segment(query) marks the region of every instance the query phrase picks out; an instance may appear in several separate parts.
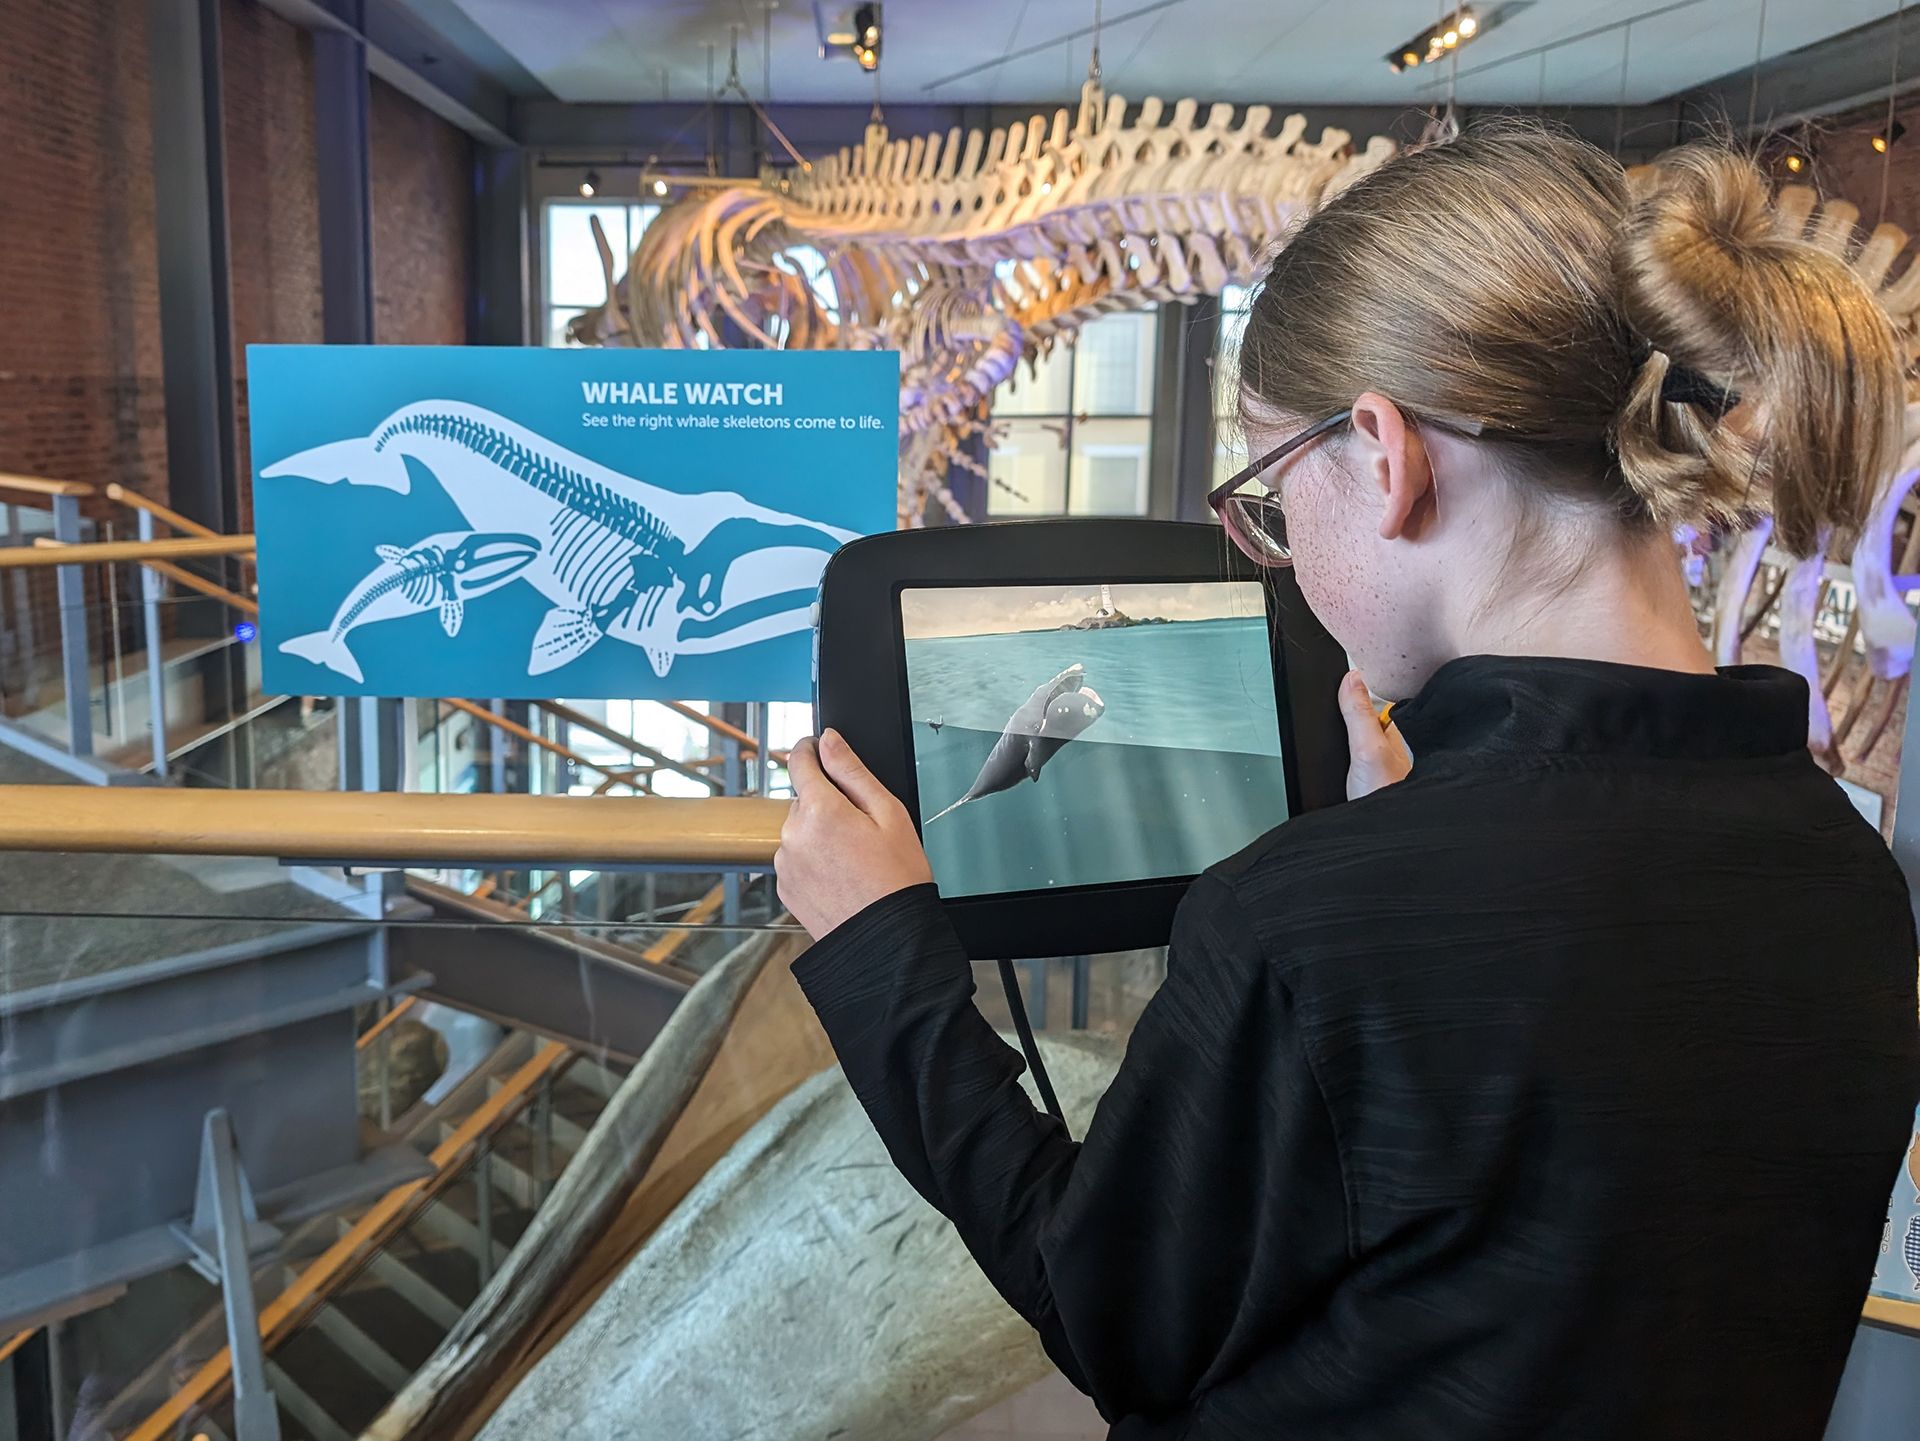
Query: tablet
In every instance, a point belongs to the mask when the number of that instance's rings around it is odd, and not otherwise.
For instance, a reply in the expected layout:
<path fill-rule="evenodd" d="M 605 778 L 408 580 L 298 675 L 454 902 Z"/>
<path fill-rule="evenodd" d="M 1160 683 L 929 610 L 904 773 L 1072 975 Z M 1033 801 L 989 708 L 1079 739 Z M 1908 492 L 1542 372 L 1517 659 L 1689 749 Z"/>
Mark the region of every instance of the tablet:
<path fill-rule="evenodd" d="M 1341 798 L 1346 756 L 1335 696 L 1346 658 L 1304 607 L 1289 572 L 1261 572 L 1242 561 L 1214 526 L 1127 520 L 1062 520 L 901 532 L 855 541 L 833 556 L 823 577 L 817 645 L 816 720 L 841 732 L 914 816 L 944 901 L 970 953 L 981 958 L 1087 953 L 1165 945 L 1179 896 L 1198 873 L 1249 845 L 1295 812 Z"/>

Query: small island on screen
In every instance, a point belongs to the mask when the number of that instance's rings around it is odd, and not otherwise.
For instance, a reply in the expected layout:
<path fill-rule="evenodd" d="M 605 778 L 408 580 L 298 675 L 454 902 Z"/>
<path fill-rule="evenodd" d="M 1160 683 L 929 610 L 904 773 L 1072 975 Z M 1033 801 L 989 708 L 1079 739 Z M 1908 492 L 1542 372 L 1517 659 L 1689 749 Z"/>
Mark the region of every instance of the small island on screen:
<path fill-rule="evenodd" d="M 899 596 L 922 836 L 942 894 L 950 898 L 1046 890 L 1193 875 L 1247 845 L 1287 817 L 1286 788 L 1264 598 L 1256 582 L 915 588 Z"/>

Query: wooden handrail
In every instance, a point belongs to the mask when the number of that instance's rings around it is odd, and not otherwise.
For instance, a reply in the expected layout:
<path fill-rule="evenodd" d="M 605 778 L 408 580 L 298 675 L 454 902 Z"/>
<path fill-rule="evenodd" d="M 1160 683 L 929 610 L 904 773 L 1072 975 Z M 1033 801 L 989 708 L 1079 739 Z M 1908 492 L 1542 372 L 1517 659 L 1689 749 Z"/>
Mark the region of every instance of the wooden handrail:
<path fill-rule="evenodd" d="M 85 497 L 95 494 L 95 487 L 86 483 L 9 473 L 0 473 L 0 490 L 22 494 L 38 496 L 62 496 Z"/>
<path fill-rule="evenodd" d="M 365 1049 L 382 1033 L 405 1016 L 416 1003 L 416 998 L 410 995 L 401 997 L 387 1012 L 356 1038 L 356 1049 Z"/>
<path fill-rule="evenodd" d="M 675 924 L 678 928 L 661 937 L 642 952 L 643 959 L 657 963 L 667 962 L 692 934 L 688 928 L 706 923 L 720 910 L 724 902 L 725 888 L 723 883 L 712 888 Z"/>
<path fill-rule="evenodd" d="M 740 745 L 744 754 L 756 754 L 759 749 L 759 741 L 747 732 L 715 717 L 705 714 L 682 702 L 674 701 L 662 701 L 663 705 L 685 718 L 703 726 L 709 730 Z M 772 749 L 769 753 L 775 763 L 786 764 L 790 752 Z"/>
<path fill-rule="evenodd" d="M 388 1191 L 262 1310 L 258 1321 L 264 1348 L 271 1351 L 311 1314 L 338 1281 L 359 1268 L 366 1254 L 389 1239 L 411 1215 L 452 1182 L 466 1153 L 484 1136 L 497 1128 L 530 1101 L 538 1086 L 571 1059 L 568 1047 L 549 1041 L 492 1095 L 483 1102 L 427 1157 L 434 1173 Z M 126 1437 L 126 1441 L 166 1441 L 183 1420 L 224 1394 L 231 1381 L 231 1350 L 224 1346 Z"/>
<path fill-rule="evenodd" d="M 720 784 L 716 779 L 702 775 L 691 765 L 676 760 L 630 736 L 624 734 L 561 702 L 545 700 L 532 702 L 539 708 L 558 719 L 581 728 L 650 761 L 657 768 L 664 768 L 718 789 Z"/>
<path fill-rule="evenodd" d="M 29 1341 L 37 1332 L 39 1328 L 35 1327 L 20 1332 L 0 1343 L 0 1363 L 4 1362 Z"/>
<path fill-rule="evenodd" d="M 606 863 L 764 866 L 771 862 L 789 801 L 754 797 L 678 798 L 244 790 L 0 785 L 0 851 L 246 855 L 317 861 L 361 860 L 413 864 L 466 862 L 494 865 L 524 862 L 533 867 Z"/>
<path fill-rule="evenodd" d="M 1920 1303 L 1902 1301 L 1878 1296 L 1869 1296 L 1863 1309 L 1863 1318 L 1867 1321 L 1920 1335 Z"/>
<path fill-rule="evenodd" d="M 110 541 L 67 545 L 41 537 L 31 547 L 0 549 L 0 569 L 44 567 L 251 554 L 256 546 L 252 534 L 209 538 L 195 537 L 146 541 Z"/>
<path fill-rule="evenodd" d="M 131 508 L 145 511 L 169 526 L 186 534 L 207 538 L 217 538 L 220 533 L 198 522 L 181 515 L 162 504 L 152 500 L 115 482 L 107 485 L 104 492 L 108 498 Z"/>
<path fill-rule="evenodd" d="M 456 698 L 446 698 L 444 703 L 560 757 L 640 789 L 640 782 L 629 777 L 627 773 L 594 761 L 565 746 L 542 737 L 527 727 L 469 701 Z"/>
<path fill-rule="evenodd" d="M 165 561 L 149 560 L 142 563 L 148 568 L 199 594 L 221 601 L 234 609 L 257 617 L 259 610 L 258 603 Z"/>

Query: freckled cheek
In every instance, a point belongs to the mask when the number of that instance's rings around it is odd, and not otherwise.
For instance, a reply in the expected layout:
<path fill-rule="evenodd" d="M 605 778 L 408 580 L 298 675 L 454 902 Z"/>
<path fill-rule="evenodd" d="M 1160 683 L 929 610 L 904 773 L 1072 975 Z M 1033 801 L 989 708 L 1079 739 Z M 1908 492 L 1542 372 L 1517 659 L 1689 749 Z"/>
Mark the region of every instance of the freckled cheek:
<path fill-rule="evenodd" d="M 1363 638 L 1376 609 L 1369 598 L 1375 590 L 1368 537 L 1356 532 L 1359 520 L 1354 507 L 1343 505 L 1334 485 L 1304 479 L 1287 498 L 1289 533 L 1297 578 L 1307 602 L 1328 630 L 1350 650 Z"/>

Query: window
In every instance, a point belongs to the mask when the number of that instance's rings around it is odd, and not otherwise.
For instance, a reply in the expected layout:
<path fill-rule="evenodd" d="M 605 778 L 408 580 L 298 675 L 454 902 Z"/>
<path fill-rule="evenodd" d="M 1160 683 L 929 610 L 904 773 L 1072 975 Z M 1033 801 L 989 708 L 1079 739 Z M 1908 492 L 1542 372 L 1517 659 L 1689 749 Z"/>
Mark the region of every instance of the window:
<path fill-rule="evenodd" d="M 1103 316 L 1082 328 L 1074 345 L 1057 347 L 1030 375 L 1024 366 L 995 397 L 993 415 L 1000 436 L 989 458 L 989 515 L 1001 518 L 1060 515 L 1143 515 L 1148 508 L 1152 402 L 1159 316 L 1148 310 Z"/>
<path fill-rule="evenodd" d="M 607 203 L 600 201 L 553 199 L 545 203 L 542 237 L 545 274 L 542 293 L 542 333 L 546 346 L 565 346 L 567 323 L 576 315 L 601 305 L 606 298 L 606 281 L 591 230 L 591 218 L 598 215 L 613 253 L 615 280 L 624 275 L 633 250 L 646 227 L 660 211 L 659 205 Z"/>
<path fill-rule="evenodd" d="M 1218 342 L 1213 362 L 1213 487 L 1218 485 L 1248 463 L 1245 435 L 1241 433 L 1237 417 L 1236 390 L 1240 343 L 1250 309 L 1251 293 L 1247 287 L 1229 285 L 1222 290 L 1219 300 L 1221 314 Z"/>

